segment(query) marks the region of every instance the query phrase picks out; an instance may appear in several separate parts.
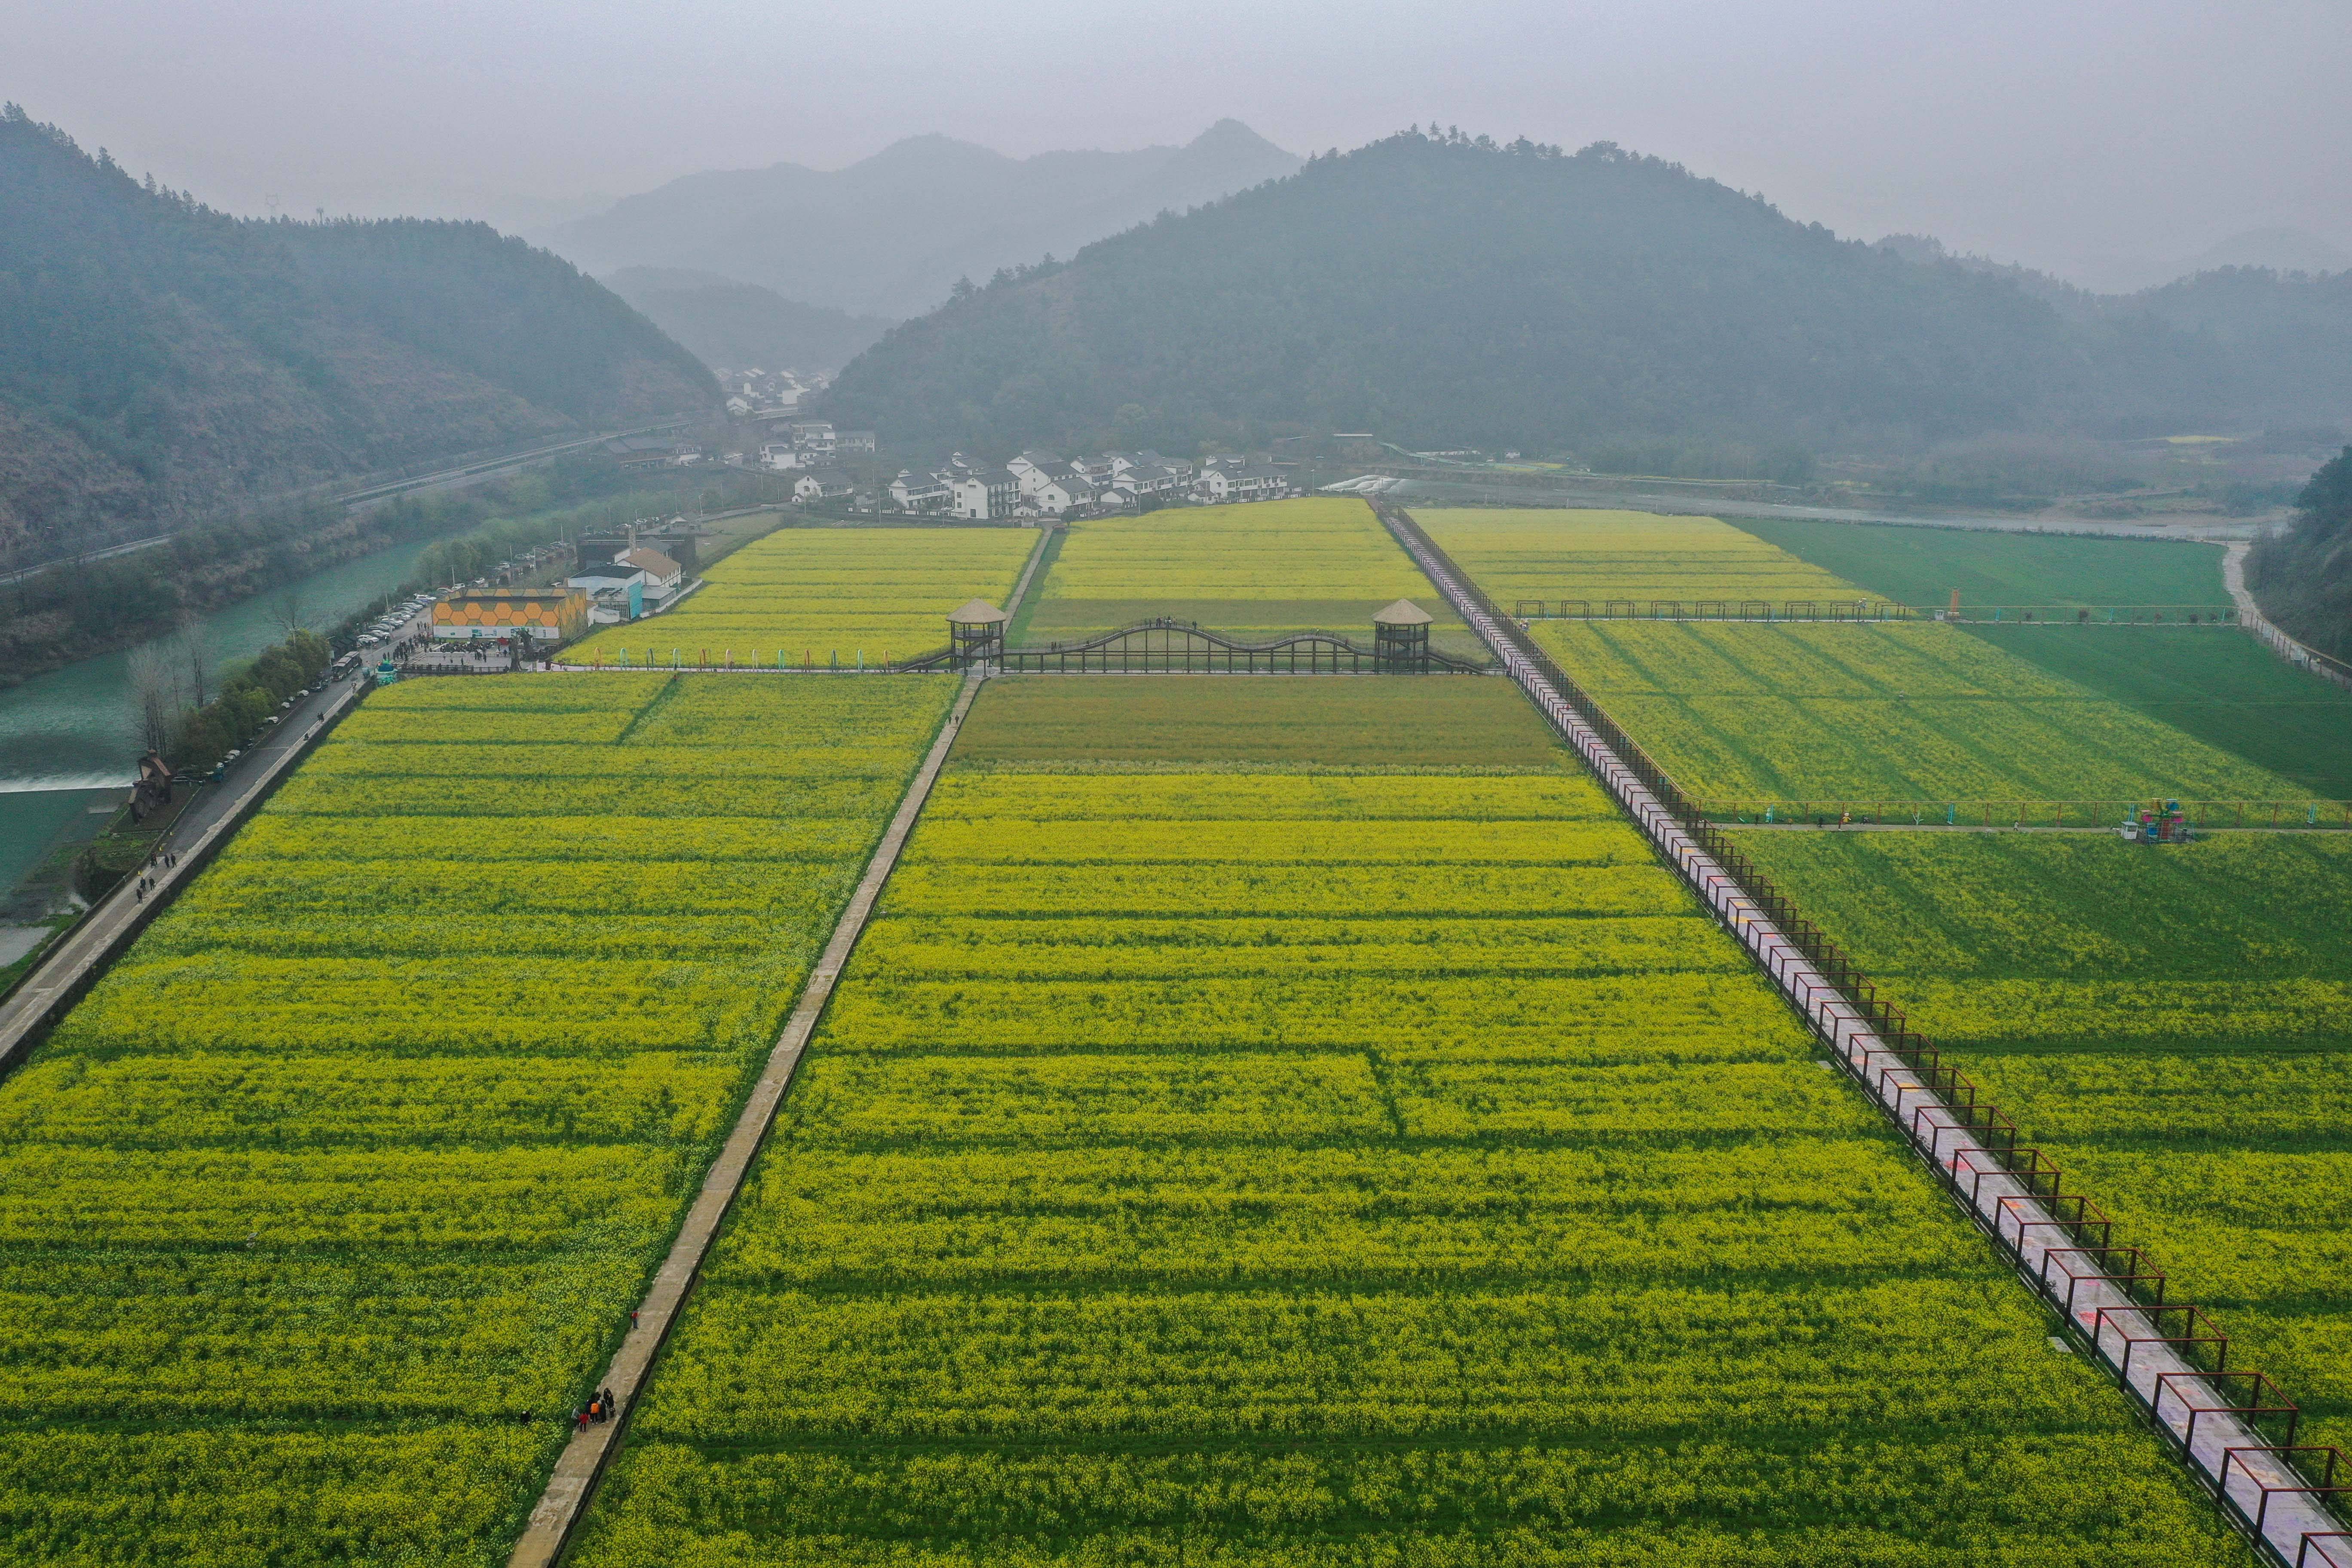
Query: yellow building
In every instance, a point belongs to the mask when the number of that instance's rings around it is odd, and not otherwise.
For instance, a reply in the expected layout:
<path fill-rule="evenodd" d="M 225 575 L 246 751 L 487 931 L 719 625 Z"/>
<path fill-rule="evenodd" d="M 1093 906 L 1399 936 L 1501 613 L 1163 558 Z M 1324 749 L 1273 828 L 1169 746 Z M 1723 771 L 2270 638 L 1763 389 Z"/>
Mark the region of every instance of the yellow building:
<path fill-rule="evenodd" d="M 568 588 L 476 590 L 462 592 L 434 605 L 433 633 L 435 639 L 461 641 L 522 637 L 543 642 L 569 642 L 586 632 L 589 617 L 589 598 L 583 591 Z"/>

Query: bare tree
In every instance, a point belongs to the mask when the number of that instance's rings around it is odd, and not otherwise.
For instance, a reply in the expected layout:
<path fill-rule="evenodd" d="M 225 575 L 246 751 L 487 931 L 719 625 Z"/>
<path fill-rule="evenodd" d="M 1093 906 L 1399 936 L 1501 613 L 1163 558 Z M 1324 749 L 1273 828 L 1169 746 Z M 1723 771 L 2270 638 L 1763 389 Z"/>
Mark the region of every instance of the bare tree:
<path fill-rule="evenodd" d="M 183 610 L 177 650 L 184 675 L 186 706 L 201 709 L 208 700 L 208 679 L 210 672 L 209 628 L 201 616 L 192 610 Z"/>
<path fill-rule="evenodd" d="M 289 637 L 306 626 L 306 605 L 299 585 L 289 585 L 281 591 L 272 602 L 270 620 Z"/>
<path fill-rule="evenodd" d="M 161 752 L 169 742 L 182 705 L 174 661 L 159 646 L 150 643 L 133 648 L 128 657 L 127 668 L 130 696 L 145 749 Z"/>

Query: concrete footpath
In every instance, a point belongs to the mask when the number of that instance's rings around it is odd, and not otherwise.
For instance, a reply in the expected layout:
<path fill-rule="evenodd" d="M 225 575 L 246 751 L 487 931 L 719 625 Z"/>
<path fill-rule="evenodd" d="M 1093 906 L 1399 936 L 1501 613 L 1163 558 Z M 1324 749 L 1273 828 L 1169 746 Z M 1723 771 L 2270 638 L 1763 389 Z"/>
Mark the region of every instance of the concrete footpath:
<path fill-rule="evenodd" d="M 811 1035 L 929 795 L 983 678 L 968 677 L 948 718 L 908 789 L 782 1032 L 743 1110 L 710 1169 L 624 1342 L 595 1385 L 614 1392 L 617 1416 L 577 1430 L 569 1440 L 509 1561 L 509 1568 L 545 1568 L 554 1563 L 583 1513 L 594 1482 L 619 1447 L 623 1427 L 778 1110 Z"/>
<path fill-rule="evenodd" d="M 805 1047 L 910 833 L 986 676 L 970 674 L 938 736 L 905 795 L 763 1067 L 763 1070 L 703 1184 L 618 1350 L 594 1386 L 614 1394 L 616 1413 L 606 1422 L 574 1429 L 509 1560 L 508 1568 L 551 1568 L 583 1516 L 597 1479 L 621 1447 L 622 1434 L 719 1229 L 764 1141 Z M 1016 612 L 1032 585 L 1051 531 L 1044 530 L 1004 607 L 1009 615 Z"/>
<path fill-rule="evenodd" d="M 185 884 L 194 877 L 314 742 L 361 699 L 362 685 L 343 681 L 299 701 L 263 739 L 238 759 L 221 784 L 205 786 L 159 846 L 159 851 L 178 857 L 176 865 L 152 873 L 153 885 L 141 898 L 136 889 L 144 873 L 134 873 L 103 898 L 58 942 L 0 1007 L 0 1073 L 12 1068 L 45 1029 L 61 1016 Z"/>

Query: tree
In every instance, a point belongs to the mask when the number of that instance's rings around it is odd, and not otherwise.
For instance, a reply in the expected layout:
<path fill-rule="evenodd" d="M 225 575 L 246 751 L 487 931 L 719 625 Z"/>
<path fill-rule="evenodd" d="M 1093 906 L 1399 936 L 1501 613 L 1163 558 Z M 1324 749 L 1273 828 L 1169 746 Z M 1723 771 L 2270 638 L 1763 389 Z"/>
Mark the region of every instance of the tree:
<path fill-rule="evenodd" d="M 2352 447 L 2348 447 L 2316 471 L 2297 498 L 2297 520 L 2285 531 L 2267 536 L 2254 545 L 2248 562 L 2248 583 L 2273 620 L 2311 647 L 2338 658 L 2352 658 Z"/>
<path fill-rule="evenodd" d="M 208 700 L 208 678 L 210 671 L 209 630 L 203 618 L 193 610 L 184 610 L 177 648 L 178 659 L 185 677 L 185 701 L 187 706 L 201 709 Z"/>
<path fill-rule="evenodd" d="M 146 750 L 163 752 L 171 740 L 183 705 L 174 661 L 159 644 L 149 643 L 132 649 L 127 662 L 130 698 Z"/>
<path fill-rule="evenodd" d="M 270 621 L 289 637 L 306 626 L 304 597 L 299 584 L 289 584 L 279 592 L 272 603 Z"/>

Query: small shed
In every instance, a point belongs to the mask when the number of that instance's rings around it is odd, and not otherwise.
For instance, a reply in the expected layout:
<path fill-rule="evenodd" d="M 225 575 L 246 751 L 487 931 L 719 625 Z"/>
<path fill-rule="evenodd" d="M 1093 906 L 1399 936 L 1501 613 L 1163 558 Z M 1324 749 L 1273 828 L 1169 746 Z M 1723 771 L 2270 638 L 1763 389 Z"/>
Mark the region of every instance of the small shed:
<path fill-rule="evenodd" d="M 984 600 L 974 598 L 949 616 L 951 654 L 958 668 L 970 668 L 977 664 L 998 662 L 1003 653 L 1005 627 L 1010 617 L 1002 610 Z"/>
<path fill-rule="evenodd" d="M 1428 637 L 1433 617 L 1410 600 L 1401 598 L 1373 615 L 1376 670 L 1385 673 L 1427 673 L 1430 668 Z"/>

